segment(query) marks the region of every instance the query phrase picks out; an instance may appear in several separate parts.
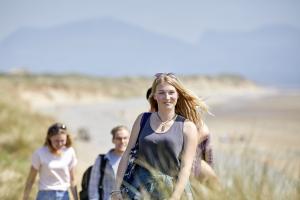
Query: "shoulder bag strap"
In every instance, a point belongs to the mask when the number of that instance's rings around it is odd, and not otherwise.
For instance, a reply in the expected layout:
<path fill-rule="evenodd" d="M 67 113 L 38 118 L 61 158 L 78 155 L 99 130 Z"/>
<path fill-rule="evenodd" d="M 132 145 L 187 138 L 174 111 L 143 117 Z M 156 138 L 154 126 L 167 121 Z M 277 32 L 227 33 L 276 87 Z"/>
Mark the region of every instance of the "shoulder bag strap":
<path fill-rule="evenodd" d="M 148 118 L 150 117 L 151 113 L 149 112 L 145 112 L 147 113 L 144 113 L 141 119 L 140 128 L 138 136 L 136 141 L 136 145 L 138 145 L 138 141 L 139 141 L 140 134 L 144 127 Z"/>
<path fill-rule="evenodd" d="M 100 177 L 98 185 L 99 199 L 103 200 L 101 199 L 103 199 L 103 181 L 105 169 L 106 164 L 107 160 L 108 159 L 106 159 L 104 154 L 101 154 L 99 155 L 101 159 L 100 170 Z"/>

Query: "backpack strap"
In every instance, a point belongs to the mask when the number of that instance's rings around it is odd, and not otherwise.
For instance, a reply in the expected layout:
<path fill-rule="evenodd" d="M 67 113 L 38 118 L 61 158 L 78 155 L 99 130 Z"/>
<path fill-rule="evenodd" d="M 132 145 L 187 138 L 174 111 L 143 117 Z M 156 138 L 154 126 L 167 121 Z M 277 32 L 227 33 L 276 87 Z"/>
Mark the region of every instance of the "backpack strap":
<path fill-rule="evenodd" d="M 142 117 L 141 120 L 140 124 L 140 128 L 138 136 L 136 142 L 137 145 L 139 140 L 139 139 L 141 131 L 142 131 L 148 119 L 152 113 L 150 112 L 145 112 Z"/>
<path fill-rule="evenodd" d="M 99 199 L 103 199 L 103 181 L 105 169 L 106 164 L 107 160 L 108 159 L 106 159 L 104 154 L 99 154 L 99 155 L 101 159 L 100 170 L 99 168 L 100 172 L 100 177 L 99 181 L 98 186 Z"/>

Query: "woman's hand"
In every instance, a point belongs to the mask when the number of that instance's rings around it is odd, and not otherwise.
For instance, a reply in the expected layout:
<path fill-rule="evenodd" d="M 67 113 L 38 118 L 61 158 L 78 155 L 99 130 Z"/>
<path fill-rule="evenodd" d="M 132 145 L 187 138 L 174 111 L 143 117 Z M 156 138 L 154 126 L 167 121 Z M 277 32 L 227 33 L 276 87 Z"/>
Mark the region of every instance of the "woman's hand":
<path fill-rule="evenodd" d="M 168 200 L 180 200 L 180 197 L 176 196 L 175 198 L 173 194 Z"/>
<path fill-rule="evenodd" d="M 115 192 L 111 193 L 111 200 L 123 200 L 121 193 L 122 192 Z"/>

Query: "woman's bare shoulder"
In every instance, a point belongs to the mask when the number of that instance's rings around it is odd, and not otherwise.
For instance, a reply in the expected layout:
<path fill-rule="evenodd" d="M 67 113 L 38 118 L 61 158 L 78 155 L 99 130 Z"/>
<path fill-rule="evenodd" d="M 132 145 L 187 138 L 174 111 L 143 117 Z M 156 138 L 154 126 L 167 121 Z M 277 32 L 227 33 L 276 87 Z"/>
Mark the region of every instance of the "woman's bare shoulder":
<path fill-rule="evenodd" d="M 208 126 L 204 123 L 203 124 L 200 130 L 204 136 L 208 136 L 210 133 Z"/>
<path fill-rule="evenodd" d="M 190 120 L 186 119 L 184 122 L 183 132 L 184 134 L 189 136 L 196 137 L 197 135 L 197 129 L 195 124 Z"/>

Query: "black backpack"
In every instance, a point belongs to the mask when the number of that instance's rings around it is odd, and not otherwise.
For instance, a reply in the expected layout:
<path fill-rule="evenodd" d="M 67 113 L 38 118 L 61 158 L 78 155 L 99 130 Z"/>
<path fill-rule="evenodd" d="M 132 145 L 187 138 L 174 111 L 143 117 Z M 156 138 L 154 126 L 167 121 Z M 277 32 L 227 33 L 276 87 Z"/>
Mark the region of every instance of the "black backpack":
<path fill-rule="evenodd" d="M 81 187 L 82 189 L 79 194 L 80 200 L 89 200 L 88 194 L 88 190 L 91 173 L 92 167 L 94 166 L 89 166 L 85 171 L 82 178 Z M 100 200 L 104 199 L 103 198 L 103 180 L 105 168 L 106 163 L 107 159 L 105 159 L 105 155 L 103 154 L 99 154 L 100 158 L 101 158 L 100 173 L 100 177 L 98 185 L 98 189 Z"/>

